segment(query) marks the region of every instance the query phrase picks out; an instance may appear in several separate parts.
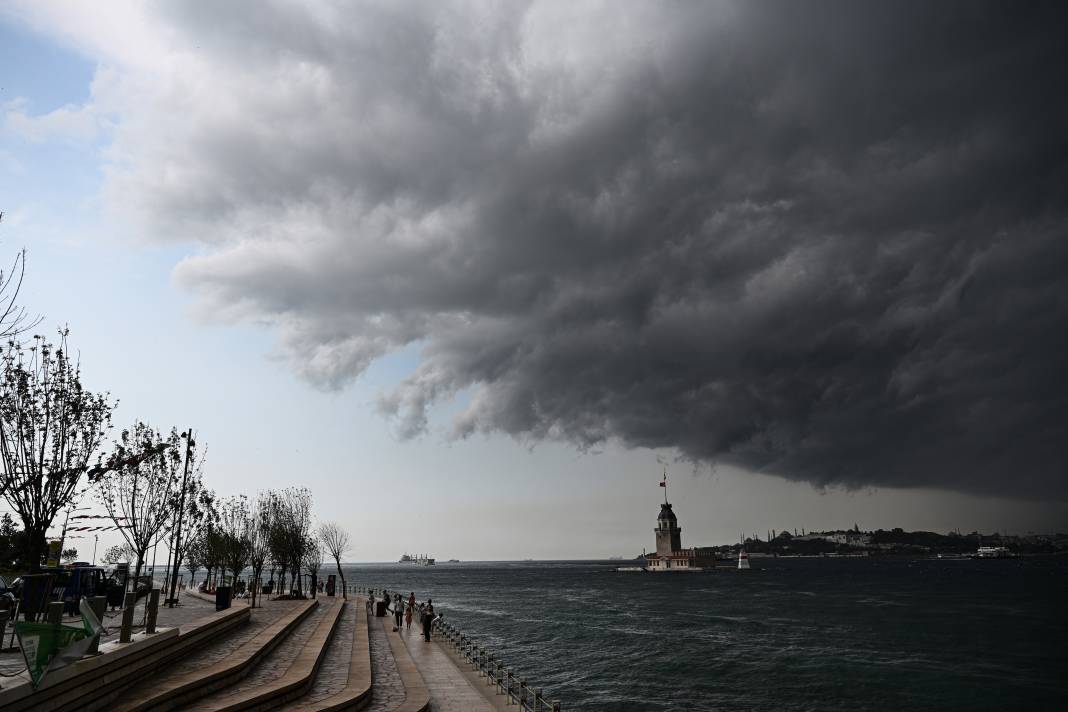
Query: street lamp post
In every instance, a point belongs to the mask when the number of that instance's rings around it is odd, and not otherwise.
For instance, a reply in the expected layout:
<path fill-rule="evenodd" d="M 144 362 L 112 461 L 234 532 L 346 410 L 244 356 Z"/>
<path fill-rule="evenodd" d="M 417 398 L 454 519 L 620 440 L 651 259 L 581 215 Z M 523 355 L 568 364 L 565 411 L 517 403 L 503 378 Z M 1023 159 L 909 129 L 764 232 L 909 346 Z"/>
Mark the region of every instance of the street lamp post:
<path fill-rule="evenodd" d="M 191 426 L 185 433 L 187 443 L 182 484 L 174 545 L 174 567 L 171 573 L 170 592 L 167 602 L 168 606 L 173 608 L 175 604 L 175 596 L 180 565 L 180 558 L 176 553 L 180 552 L 181 542 L 181 530 L 184 513 L 184 502 L 186 493 L 190 462 L 191 449 L 194 443 Z"/>

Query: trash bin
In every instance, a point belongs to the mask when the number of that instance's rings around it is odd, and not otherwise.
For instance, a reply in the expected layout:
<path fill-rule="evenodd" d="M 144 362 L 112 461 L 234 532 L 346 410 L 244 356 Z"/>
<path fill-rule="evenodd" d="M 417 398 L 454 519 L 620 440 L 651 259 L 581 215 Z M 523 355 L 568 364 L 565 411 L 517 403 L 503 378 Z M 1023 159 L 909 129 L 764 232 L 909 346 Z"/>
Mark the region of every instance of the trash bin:
<path fill-rule="evenodd" d="M 225 610 L 229 608 L 231 604 L 231 586 L 220 586 L 216 588 L 216 610 L 219 611 Z"/>

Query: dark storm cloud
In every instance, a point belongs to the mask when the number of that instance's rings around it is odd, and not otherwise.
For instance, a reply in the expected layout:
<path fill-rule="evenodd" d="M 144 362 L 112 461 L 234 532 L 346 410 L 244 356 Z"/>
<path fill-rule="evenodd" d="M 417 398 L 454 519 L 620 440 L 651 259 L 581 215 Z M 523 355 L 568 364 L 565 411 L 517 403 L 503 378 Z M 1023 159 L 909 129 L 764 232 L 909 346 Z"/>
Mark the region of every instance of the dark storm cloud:
<path fill-rule="evenodd" d="M 528 441 L 562 439 L 585 447 L 616 438 L 630 446 L 673 448 L 697 462 L 728 462 L 818 484 L 924 486 L 1028 496 L 1066 497 L 1068 299 L 1066 229 L 1068 100 L 1063 89 L 1065 11 L 1056 3 L 761 3 L 724 4 L 483 5 L 377 4 L 305 13 L 268 4 L 220 17 L 198 3 L 173 9 L 167 22 L 207 57 L 202 85 L 158 97 L 160 117 L 182 100 L 189 115 L 165 139 L 118 133 L 117 144 L 132 158 L 113 175 L 112 189 L 156 231 L 203 240 L 211 249 L 181 265 L 178 274 L 215 312 L 268 321 L 279 329 L 281 350 L 301 375 L 324 388 L 342 387 L 376 359 L 409 343 L 425 343 L 422 362 L 380 405 L 408 436 L 425 430 L 429 405 L 473 388 L 470 406 L 453 424 L 458 435 L 501 431 Z"/>

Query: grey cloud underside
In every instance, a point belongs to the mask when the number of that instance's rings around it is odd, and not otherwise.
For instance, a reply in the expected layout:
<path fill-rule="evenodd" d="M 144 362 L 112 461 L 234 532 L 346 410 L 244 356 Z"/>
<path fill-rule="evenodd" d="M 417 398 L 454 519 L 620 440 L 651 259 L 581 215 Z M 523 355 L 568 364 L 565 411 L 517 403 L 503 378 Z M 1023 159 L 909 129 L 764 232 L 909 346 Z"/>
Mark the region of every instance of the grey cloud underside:
<path fill-rule="evenodd" d="M 199 4 L 174 8 L 170 20 L 213 57 L 246 113 L 203 115 L 178 141 L 153 147 L 114 180 L 159 231 L 200 238 L 210 249 L 180 266 L 178 275 L 214 310 L 268 321 L 278 328 L 281 350 L 301 375 L 325 389 L 342 387 L 376 359 L 409 343 L 425 343 L 421 365 L 380 403 L 407 436 L 426 430 L 428 406 L 473 387 L 470 407 L 453 424 L 456 434 L 502 431 L 525 440 L 562 439 L 587 447 L 615 437 L 630 446 L 672 447 L 695 461 L 732 463 L 818 484 L 925 486 L 1025 496 L 1068 497 L 1066 207 L 1065 11 L 1058 4 L 851 3 L 611 4 L 570 13 L 559 6 L 508 4 L 489 13 L 464 6 L 374 4 L 311 18 L 266 6 L 222 19 L 199 16 Z"/>

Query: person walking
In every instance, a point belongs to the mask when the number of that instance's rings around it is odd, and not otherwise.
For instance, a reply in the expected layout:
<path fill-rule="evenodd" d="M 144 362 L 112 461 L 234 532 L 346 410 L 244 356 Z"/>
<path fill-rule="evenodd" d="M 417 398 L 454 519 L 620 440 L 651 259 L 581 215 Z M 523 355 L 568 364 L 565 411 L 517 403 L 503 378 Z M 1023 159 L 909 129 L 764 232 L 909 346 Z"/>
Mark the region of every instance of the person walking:
<path fill-rule="evenodd" d="M 412 622 L 413 616 L 413 610 L 414 606 L 410 603 L 406 606 L 405 613 L 406 630 L 410 630 Z"/>
<path fill-rule="evenodd" d="M 434 611 L 431 599 L 428 599 L 422 622 L 424 638 L 425 642 L 431 642 L 431 631 L 434 618 Z"/>
<path fill-rule="evenodd" d="M 402 621 L 404 609 L 404 603 L 401 598 L 400 594 L 396 594 L 394 600 L 394 607 L 393 611 L 395 619 L 396 629 L 399 633 L 402 628 Z"/>

